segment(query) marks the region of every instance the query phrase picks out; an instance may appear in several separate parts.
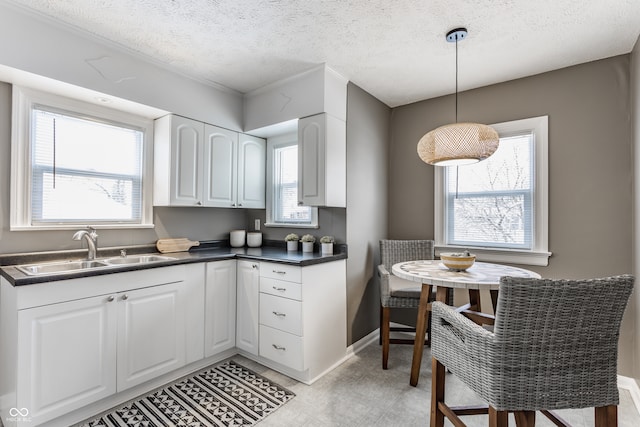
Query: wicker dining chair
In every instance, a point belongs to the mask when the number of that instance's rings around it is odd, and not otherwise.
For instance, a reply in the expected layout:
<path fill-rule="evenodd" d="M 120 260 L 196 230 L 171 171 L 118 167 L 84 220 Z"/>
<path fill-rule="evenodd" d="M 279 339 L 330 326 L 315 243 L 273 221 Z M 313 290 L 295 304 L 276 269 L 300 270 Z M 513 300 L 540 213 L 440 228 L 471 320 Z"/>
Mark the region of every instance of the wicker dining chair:
<path fill-rule="evenodd" d="M 419 260 L 434 260 L 434 240 L 379 240 L 381 263 L 378 267 L 378 271 L 380 279 L 380 300 L 381 304 L 380 321 L 380 338 L 382 345 L 382 369 L 387 369 L 389 350 L 390 344 L 414 344 L 414 339 L 390 338 L 390 331 L 415 332 L 415 328 L 400 326 L 390 327 L 390 315 L 391 309 L 418 309 L 421 290 L 421 284 L 396 277 L 391 272 L 393 265 L 400 262 Z M 431 300 L 435 299 L 435 295 L 432 291 Z M 429 345 L 428 337 L 424 344 Z"/>
<path fill-rule="evenodd" d="M 501 278 L 495 321 L 493 332 L 477 325 L 450 307 L 438 302 L 432 303 L 432 382 L 431 427 L 442 427 L 445 415 L 454 425 L 464 425 L 458 416 L 489 413 L 489 426 L 508 426 L 508 412 L 513 412 L 518 426 L 533 426 L 535 422 L 535 411 L 540 411 L 555 423 L 566 422 L 550 411 L 557 409 L 595 407 L 595 426 L 616 426 L 618 401 L 617 374 L 618 340 L 621 320 L 634 284 L 633 275 L 623 275 L 599 279 L 577 280 L 528 279 L 509 277 Z M 444 403 L 445 387 L 445 367 L 488 403 L 488 407 L 451 408 Z"/>

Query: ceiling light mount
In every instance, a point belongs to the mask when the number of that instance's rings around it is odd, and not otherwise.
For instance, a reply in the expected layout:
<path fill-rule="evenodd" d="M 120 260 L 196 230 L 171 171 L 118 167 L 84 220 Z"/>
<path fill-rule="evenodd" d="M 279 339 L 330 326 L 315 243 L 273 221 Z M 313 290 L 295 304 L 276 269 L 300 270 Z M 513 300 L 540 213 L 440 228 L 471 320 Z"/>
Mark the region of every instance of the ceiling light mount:
<path fill-rule="evenodd" d="M 457 28 L 450 31 L 446 34 L 446 40 L 449 42 L 454 43 L 458 41 L 460 41 L 466 38 L 468 34 L 467 28 L 461 27 Z"/>

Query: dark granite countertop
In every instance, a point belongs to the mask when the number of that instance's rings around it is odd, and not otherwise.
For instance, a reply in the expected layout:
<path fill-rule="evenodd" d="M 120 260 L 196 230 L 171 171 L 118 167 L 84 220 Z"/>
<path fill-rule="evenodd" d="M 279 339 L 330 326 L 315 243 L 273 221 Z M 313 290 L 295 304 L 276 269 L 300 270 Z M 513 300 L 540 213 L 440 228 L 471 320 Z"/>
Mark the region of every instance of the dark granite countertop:
<path fill-rule="evenodd" d="M 246 259 L 302 266 L 317 264 L 339 260 L 347 258 L 347 244 L 334 244 L 334 255 L 322 255 L 317 244 L 313 253 L 304 253 L 300 251 L 292 252 L 287 252 L 285 242 L 265 240 L 262 247 L 256 248 L 243 247 L 239 248 L 231 248 L 228 241 L 215 241 L 201 242 L 200 246 L 191 248 L 189 252 L 177 252 L 161 254 L 175 259 L 145 264 L 118 265 L 81 270 L 72 272 L 35 275 L 29 275 L 16 268 L 16 265 L 32 264 L 44 262 L 71 260 L 80 260 L 86 257 L 86 250 L 59 251 L 0 255 L 0 274 L 14 286 L 18 286 L 109 274 L 191 263 L 215 261 L 227 259 Z M 120 256 L 120 249 L 126 249 L 128 255 L 143 254 L 158 254 L 155 245 L 143 245 L 139 246 L 99 249 L 97 259 Z"/>

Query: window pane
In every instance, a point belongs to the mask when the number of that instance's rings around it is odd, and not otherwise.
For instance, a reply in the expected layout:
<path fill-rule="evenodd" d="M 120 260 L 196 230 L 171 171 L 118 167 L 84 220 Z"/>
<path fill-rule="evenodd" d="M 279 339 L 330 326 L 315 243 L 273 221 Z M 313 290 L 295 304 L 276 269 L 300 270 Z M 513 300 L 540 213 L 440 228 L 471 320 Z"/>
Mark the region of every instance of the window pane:
<path fill-rule="evenodd" d="M 296 144 L 277 148 L 274 151 L 274 179 L 274 216 L 273 221 L 277 223 L 311 224 L 311 207 L 298 206 L 297 187 L 298 171 L 297 146 Z"/>
<path fill-rule="evenodd" d="M 104 221 L 141 222 L 142 198 L 141 184 L 142 178 L 143 132 L 139 130 L 72 116 L 38 107 L 32 110 L 32 222 L 87 222 L 92 223 Z"/>
<path fill-rule="evenodd" d="M 447 244 L 470 246 L 482 246 L 531 249 L 533 236 L 532 216 L 533 212 L 533 137 L 531 132 L 523 135 L 501 138 L 499 148 L 494 155 L 479 163 L 456 168 L 452 167 L 447 168 L 446 179 Z"/>

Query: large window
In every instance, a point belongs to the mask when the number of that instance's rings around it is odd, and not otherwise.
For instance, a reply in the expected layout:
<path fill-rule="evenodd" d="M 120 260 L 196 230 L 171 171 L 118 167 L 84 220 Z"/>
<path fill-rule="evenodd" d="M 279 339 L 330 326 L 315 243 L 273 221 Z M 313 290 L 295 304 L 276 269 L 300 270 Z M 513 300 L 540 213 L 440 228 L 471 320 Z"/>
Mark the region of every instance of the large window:
<path fill-rule="evenodd" d="M 73 228 L 86 225 L 101 226 L 151 226 L 151 208 L 144 191 L 152 182 L 145 179 L 147 145 L 145 141 L 150 137 L 151 120 L 136 118 L 89 104 L 22 89 L 14 88 L 14 108 L 18 116 L 14 123 L 12 149 L 13 170 L 12 201 L 12 229 L 31 228 Z"/>
<path fill-rule="evenodd" d="M 299 205 L 297 195 L 298 173 L 298 157 L 297 136 L 293 134 L 269 139 L 267 146 L 267 203 L 266 226 L 295 227 L 317 227 L 317 208 Z"/>
<path fill-rule="evenodd" d="M 547 116 L 493 125 L 500 135 L 500 145 L 495 154 L 480 163 L 458 167 L 436 168 L 436 243 L 442 251 L 466 248 L 478 254 L 479 259 L 517 262 L 538 265 L 546 265 L 549 254 L 547 250 Z"/>

